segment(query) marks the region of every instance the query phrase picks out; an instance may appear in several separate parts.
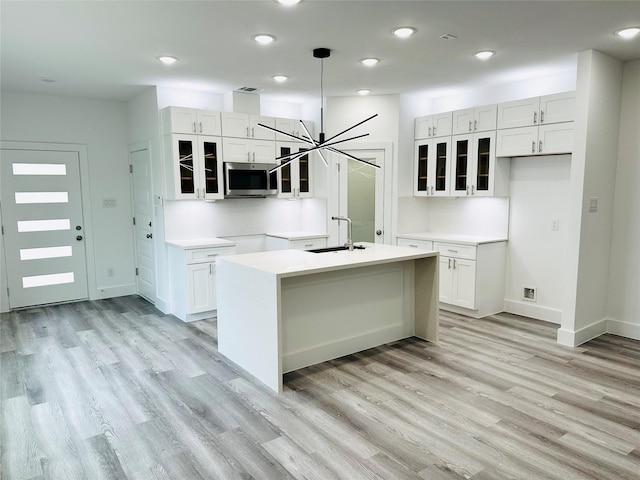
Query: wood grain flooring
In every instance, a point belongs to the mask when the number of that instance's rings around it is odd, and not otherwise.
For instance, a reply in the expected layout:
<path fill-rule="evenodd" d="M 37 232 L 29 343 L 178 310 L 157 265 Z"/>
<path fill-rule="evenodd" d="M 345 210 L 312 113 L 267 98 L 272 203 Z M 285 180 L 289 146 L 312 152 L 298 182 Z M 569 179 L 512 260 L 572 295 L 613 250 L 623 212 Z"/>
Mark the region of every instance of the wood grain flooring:
<path fill-rule="evenodd" d="M 0 316 L 1 478 L 5 480 L 194 479 L 512 479 L 640 479 L 640 342 L 606 334 L 576 349 L 559 346 L 555 341 L 556 325 L 504 313 L 478 320 L 441 312 L 441 342 L 437 345 L 411 338 L 293 372 L 285 377 L 285 393 L 276 396 L 217 353 L 216 323 L 213 319 L 187 324 L 159 312 L 137 296 L 14 311 Z"/>

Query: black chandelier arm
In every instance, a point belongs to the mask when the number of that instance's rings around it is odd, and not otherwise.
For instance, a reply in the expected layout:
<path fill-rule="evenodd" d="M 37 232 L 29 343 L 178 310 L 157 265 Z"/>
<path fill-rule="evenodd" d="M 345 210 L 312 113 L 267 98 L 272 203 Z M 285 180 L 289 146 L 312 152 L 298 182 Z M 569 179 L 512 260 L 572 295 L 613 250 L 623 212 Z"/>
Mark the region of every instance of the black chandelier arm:
<path fill-rule="evenodd" d="M 325 141 L 325 143 L 330 141 L 343 134 L 357 127 L 378 116 L 378 114 L 375 114 L 358 123 L 352 126 L 333 136 Z"/>
<path fill-rule="evenodd" d="M 291 154 L 292 156 L 290 159 L 284 162 L 269 170 L 269 174 L 277 171 L 281 169 L 289 164 L 295 160 L 303 156 L 308 152 L 306 151 L 302 151 L 304 152 L 299 152 L 295 154 Z"/>
<path fill-rule="evenodd" d="M 382 168 L 378 165 L 368 161 L 360 159 L 352 155 L 337 149 L 331 147 L 327 149 L 332 152 L 337 154 L 342 155 L 355 161 L 377 168 Z"/>
<path fill-rule="evenodd" d="M 312 136 L 304 122 L 300 119 L 300 123 L 305 132 L 305 133 L 310 140 L 314 142 L 315 145 L 318 145 L 320 143 L 318 141 L 314 140 Z M 318 150 L 318 153 L 324 164 L 324 165 L 328 167 L 328 162 L 327 160 L 322 153 L 322 150 Z"/>
<path fill-rule="evenodd" d="M 318 143 L 312 140 L 314 139 L 309 139 L 302 137 L 297 136 L 269 126 L 265 125 L 261 123 L 258 123 L 257 125 L 266 129 L 270 130 L 297 140 L 306 143 L 314 145 Z"/>

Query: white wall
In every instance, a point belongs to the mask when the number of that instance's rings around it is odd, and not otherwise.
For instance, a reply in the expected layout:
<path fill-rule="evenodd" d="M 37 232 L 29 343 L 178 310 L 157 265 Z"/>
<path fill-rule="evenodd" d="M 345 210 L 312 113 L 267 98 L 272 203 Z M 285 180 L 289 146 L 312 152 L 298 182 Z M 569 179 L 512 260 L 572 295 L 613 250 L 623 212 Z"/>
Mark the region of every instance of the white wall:
<path fill-rule="evenodd" d="M 568 246 L 565 267 L 566 286 L 562 312 L 562 325 L 558 332 L 558 343 L 573 346 L 578 345 L 606 331 L 607 301 L 614 193 L 619 131 L 622 73 L 622 63 L 598 51 L 590 50 L 579 54 L 576 96 L 576 115 L 570 186 L 568 226 Z M 589 211 L 589 198 L 598 198 L 598 208 L 596 212 Z"/>
<path fill-rule="evenodd" d="M 608 287 L 608 331 L 640 340 L 640 187 L 640 100 L 640 60 L 625 63 L 623 71 L 622 98 L 618 159 L 616 175 L 610 267 Z"/>
<path fill-rule="evenodd" d="M 569 184 L 571 168 L 571 155 L 558 155 L 554 156 L 524 157 L 511 159 L 509 234 L 509 243 L 506 274 L 505 311 L 554 322 L 560 324 L 564 286 L 564 260 L 567 247 L 566 243 L 567 237 L 566 233 L 569 198 Z M 536 288 L 536 302 L 523 300 L 522 290 L 524 286 Z M 552 230 L 553 220 L 558 220 L 558 230 Z"/>
<path fill-rule="evenodd" d="M 9 141 L 62 143 L 86 145 L 88 155 L 89 185 L 82 185 L 83 190 L 89 188 L 91 201 L 89 208 L 93 230 L 88 233 L 94 249 L 93 256 L 87 260 L 95 265 L 95 275 L 89 277 L 89 298 L 99 298 L 129 294 L 135 292 L 133 262 L 133 239 L 127 151 L 127 127 L 126 104 L 119 102 L 77 98 L 2 92 L 1 116 L 2 130 L 2 140 Z M 116 208 L 104 208 L 102 200 L 106 198 L 115 198 Z M 115 277 L 107 277 L 107 270 L 110 266 L 114 269 Z"/>

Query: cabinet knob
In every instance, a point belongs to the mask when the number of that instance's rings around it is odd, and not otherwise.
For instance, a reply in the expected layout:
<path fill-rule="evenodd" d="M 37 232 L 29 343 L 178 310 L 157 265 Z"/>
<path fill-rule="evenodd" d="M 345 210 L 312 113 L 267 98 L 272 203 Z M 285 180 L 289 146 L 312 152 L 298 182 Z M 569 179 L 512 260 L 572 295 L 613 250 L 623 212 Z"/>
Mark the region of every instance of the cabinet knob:
<path fill-rule="evenodd" d="M 150 233 L 148 234 L 146 234 L 146 238 L 148 239 L 152 239 L 153 237 L 154 236 Z"/>

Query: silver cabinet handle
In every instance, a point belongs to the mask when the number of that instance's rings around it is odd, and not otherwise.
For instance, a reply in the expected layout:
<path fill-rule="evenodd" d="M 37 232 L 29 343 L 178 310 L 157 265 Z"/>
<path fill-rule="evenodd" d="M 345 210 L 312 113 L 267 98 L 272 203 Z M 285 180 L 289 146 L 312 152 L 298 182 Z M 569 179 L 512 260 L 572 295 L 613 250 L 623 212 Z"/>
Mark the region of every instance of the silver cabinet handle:
<path fill-rule="evenodd" d="M 540 123 L 543 123 L 544 121 L 544 112 L 542 109 L 540 112 Z"/>
<path fill-rule="evenodd" d="M 532 153 L 535 153 L 535 141 L 532 141 Z"/>
<path fill-rule="evenodd" d="M 202 122 L 199 123 L 200 129 L 200 133 L 203 133 L 203 129 Z"/>
<path fill-rule="evenodd" d="M 467 186 L 466 189 L 466 194 L 469 195 L 469 186 Z"/>
<path fill-rule="evenodd" d="M 471 195 L 474 195 L 474 191 L 475 187 L 474 185 L 471 185 Z"/>
<path fill-rule="evenodd" d="M 437 135 L 436 134 L 436 128 L 434 125 L 433 130 L 433 136 Z"/>
<path fill-rule="evenodd" d="M 209 272 L 211 276 L 213 273 L 213 266 L 210 262 L 209 267 Z"/>
<path fill-rule="evenodd" d="M 253 152 L 253 161 L 255 164 L 255 152 Z"/>
<path fill-rule="evenodd" d="M 449 258 L 448 261 L 448 269 L 451 269 L 451 258 Z"/>
<path fill-rule="evenodd" d="M 453 259 L 453 268 L 455 271 L 456 267 L 456 259 Z"/>
<path fill-rule="evenodd" d="M 247 152 L 247 162 L 251 162 L 251 152 Z"/>
<path fill-rule="evenodd" d="M 196 188 L 196 198 L 200 199 L 198 198 L 200 198 L 199 192 L 199 188 Z"/>
<path fill-rule="evenodd" d="M 543 141 L 539 140 L 539 145 L 538 152 L 542 152 L 542 142 Z"/>
<path fill-rule="evenodd" d="M 310 244 L 305 244 L 305 248 L 309 247 L 313 247 L 315 245 L 312 243 Z"/>
<path fill-rule="evenodd" d="M 429 127 L 428 130 L 428 135 L 429 137 L 432 136 L 431 130 L 432 132 L 432 127 Z"/>
<path fill-rule="evenodd" d="M 537 122 L 537 112 L 534 112 L 533 121 L 534 124 L 538 123 Z"/>
<path fill-rule="evenodd" d="M 194 120 L 193 125 L 193 133 L 196 133 L 196 123 Z"/>
<path fill-rule="evenodd" d="M 247 125 L 246 130 L 246 136 L 247 138 L 251 137 L 249 135 L 249 128 Z"/>
<path fill-rule="evenodd" d="M 474 131 L 477 130 L 477 120 L 474 120 Z"/>
<path fill-rule="evenodd" d="M 413 244 L 409 244 L 411 245 L 408 245 L 408 247 L 414 248 L 418 248 L 418 246 Z"/>
<path fill-rule="evenodd" d="M 431 193 L 433 196 L 434 192 L 434 188 L 435 187 L 431 186 Z"/>
<path fill-rule="evenodd" d="M 254 127 L 251 127 L 251 137 L 254 138 L 255 138 L 255 134 Z"/>
<path fill-rule="evenodd" d="M 450 249 L 449 249 L 446 251 L 453 253 L 458 253 L 458 250 Z"/>
<path fill-rule="evenodd" d="M 468 131 L 471 132 L 472 130 L 472 122 L 470 119 L 469 123 L 469 127 Z"/>

